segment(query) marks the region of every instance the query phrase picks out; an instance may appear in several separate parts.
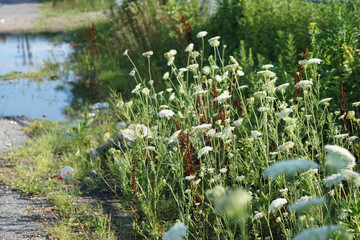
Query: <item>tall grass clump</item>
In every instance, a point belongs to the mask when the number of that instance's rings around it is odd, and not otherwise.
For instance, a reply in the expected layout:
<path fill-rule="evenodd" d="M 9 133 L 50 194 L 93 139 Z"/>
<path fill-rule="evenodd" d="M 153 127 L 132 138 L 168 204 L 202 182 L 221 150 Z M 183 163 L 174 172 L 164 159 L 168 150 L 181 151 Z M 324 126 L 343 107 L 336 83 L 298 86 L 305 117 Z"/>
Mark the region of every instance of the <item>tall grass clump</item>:
<path fill-rule="evenodd" d="M 265 64 L 255 73 L 251 88 L 243 84 L 248 77 L 235 57 L 224 58 L 224 47 L 219 36 L 208 36 L 206 31 L 197 34 L 200 45 L 189 44 L 185 49 L 186 61 L 176 64 L 177 51 L 169 51 L 166 55 L 167 66 L 161 78 L 166 86 L 162 91 L 155 91 L 152 75 L 152 58 L 160 53 L 149 51 L 142 53 L 143 65 L 148 67 L 148 72 L 140 71 L 136 64 L 128 74 L 137 86 L 131 91 L 133 97 L 125 101 L 117 93 L 112 96 L 114 115 L 129 126 L 121 130 L 125 147 L 118 150 L 110 149 L 108 155 L 117 162 L 112 171 L 119 173 L 114 177 L 120 184 L 125 197 L 130 200 L 134 218 L 134 226 L 137 234 L 154 239 L 159 239 L 174 234 L 174 228 L 179 228 L 180 240 L 185 234 L 187 239 L 302 239 L 306 236 L 322 236 L 323 240 L 335 235 L 348 236 L 350 232 L 358 237 L 358 232 L 350 220 L 354 217 L 348 212 L 357 206 L 358 187 L 360 180 L 355 161 L 359 156 L 359 143 L 356 135 L 359 131 L 358 111 L 349 121 L 351 128 L 345 129 L 340 112 L 329 111 L 330 98 L 320 98 L 319 91 L 323 77 L 317 73 L 322 67 L 323 61 L 314 57 L 300 61 L 300 66 L 307 66 L 302 78 L 294 85 L 292 76 L 279 80 L 272 64 Z M 126 50 L 123 54 L 132 62 L 133 52 Z M 205 57 L 203 49 L 211 49 L 211 54 Z M 360 104 L 354 103 L 354 110 Z"/>

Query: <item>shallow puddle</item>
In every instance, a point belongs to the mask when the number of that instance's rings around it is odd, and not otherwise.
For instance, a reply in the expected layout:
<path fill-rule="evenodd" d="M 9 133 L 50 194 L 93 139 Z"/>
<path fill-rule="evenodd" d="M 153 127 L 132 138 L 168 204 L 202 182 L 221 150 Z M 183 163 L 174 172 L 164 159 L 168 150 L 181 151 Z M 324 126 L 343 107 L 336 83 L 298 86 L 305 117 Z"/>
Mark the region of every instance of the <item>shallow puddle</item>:
<path fill-rule="evenodd" d="M 62 120 L 66 119 L 65 110 L 69 105 L 72 97 L 71 90 L 71 85 L 67 83 L 75 78 L 74 74 L 70 72 L 65 76 L 60 75 L 60 80 L 49 80 L 45 77 L 43 81 L 38 81 L 26 78 L 7 80 L 0 78 L 0 116 L 20 116 L 24 115 L 29 118 L 33 118 L 53 120 Z M 0 35 L 0 75 L 4 75 L 13 72 L 19 72 L 23 73 L 39 71 L 42 66 L 47 62 L 56 62 L 61 65 L 68 57 L 72 50 L 70 44 L 64 43 L 54 45 L 54 38 L 46 35 Z"/>

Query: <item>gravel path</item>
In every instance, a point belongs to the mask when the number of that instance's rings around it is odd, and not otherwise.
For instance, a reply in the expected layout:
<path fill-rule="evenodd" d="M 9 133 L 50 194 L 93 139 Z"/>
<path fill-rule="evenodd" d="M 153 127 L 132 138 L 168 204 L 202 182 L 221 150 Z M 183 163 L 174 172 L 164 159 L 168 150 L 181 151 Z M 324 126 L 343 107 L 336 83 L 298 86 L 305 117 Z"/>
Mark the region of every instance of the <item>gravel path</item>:
<path fill-rule="evenodd" d="M 36 0 L 0 0 L 0 34 L 8 34 L 30 32 L 37 32 L 41 31 L 48 32 L 61 32 L 80 26 L 89 24 L 94 20 L 106 18 L 106 14 L 101 12 L 89 12 L 67 15 L 48 17 L 41 16 L 40 9 L 41 4 Z"/>
<path fill-rule="evenodd" d="M 7 186 L 0 184 L 0 240 L 37 239 L 46 239 L 46 235 L 41 229 L 41 223 L 36 219 L 40 212 L 41 212 L 39 204 L 33 203 L 28 199 L 23 197 L 18 193 L 8 188 Z M 29 124 L 29 121 L 24 118 L 0 118 L 0 153 L 7 152 L 24 144 L 27 138 L 25 134 L 21 129 L 22 126 Z M 0 168 L 4 168 L 7 162 L 0 158 Z"/>

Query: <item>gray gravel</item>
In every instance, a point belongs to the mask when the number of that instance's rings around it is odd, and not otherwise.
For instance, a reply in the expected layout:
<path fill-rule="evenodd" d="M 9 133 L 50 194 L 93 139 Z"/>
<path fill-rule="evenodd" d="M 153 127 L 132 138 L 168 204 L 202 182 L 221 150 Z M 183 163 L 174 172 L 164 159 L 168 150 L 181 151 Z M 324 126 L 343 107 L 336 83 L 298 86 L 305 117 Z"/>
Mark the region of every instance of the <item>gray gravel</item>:
<path fill-rule="evenodd" d="M 7 186 L 0 184 L 0 239 L 12 240 L 25 239 L 46 239 L 46 236 L 44 232 L 41 228 L 41 224 L 38 219 L 36 219 L 40 211 L 40 207 L 28 199 L 23 197 L 18 193 L 8 188 Z M 0 151 L 6 153 L 17 148 L 18 147 L 24 145 L 27 137 L 20 127 L 30 123 L 27 119 L 19 117 L 15 118 L 0 118 Z M 2 158 L 0 161 L 0 168 L 4 168 L 6 163 Z"/>

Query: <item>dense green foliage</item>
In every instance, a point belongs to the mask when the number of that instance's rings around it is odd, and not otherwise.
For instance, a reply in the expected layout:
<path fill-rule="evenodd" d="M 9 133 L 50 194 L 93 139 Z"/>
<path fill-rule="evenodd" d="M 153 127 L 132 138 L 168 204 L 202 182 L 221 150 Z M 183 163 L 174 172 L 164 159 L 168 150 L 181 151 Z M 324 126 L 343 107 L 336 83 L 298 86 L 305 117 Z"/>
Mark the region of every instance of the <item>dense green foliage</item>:
<path fill-rule="evenodd" d="M 111 188 L 118 200 L 127 204 L 133 214 L 136 235 L 151 239 L 161 239 L 174 223 L 180 222 L 187 239 L 303 239 L 318 233 L 325 239 L 348 239 L 360 237 L 358 222 L 360 214 L 359 200 L 360 170 L 355 161 L 360 158 L 360 94 L 358 90 L 359 52 L 359 5 L 358 1 L 317 3 L 298 0 L 223 0 L 214 15 L 207 12 L 209 1 L 182 1 L 138 0 L 126 2 L 122 7 L 112 9 L 111 21 L 94 25 L 91 29 L 79 29 L 72 34 L 77 45 L 76 57 L 78 73 L 83 77 L 75 86 L 78 96 L 84 97 L 84 87 L 92 102 L 107 99 L 110 103 L 109 107 L 99 104 L 85 110 L 74 125 L 53 132 L 50 127 L 34 125 L 32 131 L 40 134 L 37 139 L 48 138 L 46 142 L 53 146 L 49 151 L 61 156 L 61 161 L 56 158 L 50 163 L 43 162 L 44 156 L 38 153 L 34 172 L 38 173 L 31 181 L 48 176 L 53 170 L 48 166 L 69 165 L 75 168 L 75 179 L 84 180 L 88 171 L 96 167 L 99 172 L 99 181 Z M 103 152 L 95 152 L 95 148 L 118 134 L 122 134 L 123 142 Z"/>

